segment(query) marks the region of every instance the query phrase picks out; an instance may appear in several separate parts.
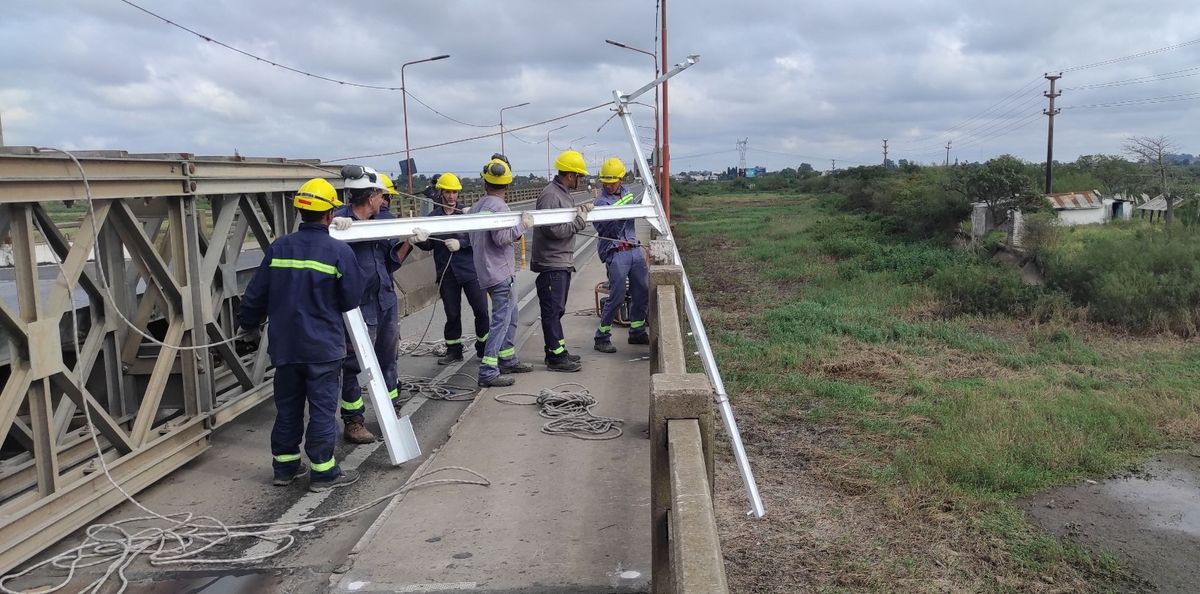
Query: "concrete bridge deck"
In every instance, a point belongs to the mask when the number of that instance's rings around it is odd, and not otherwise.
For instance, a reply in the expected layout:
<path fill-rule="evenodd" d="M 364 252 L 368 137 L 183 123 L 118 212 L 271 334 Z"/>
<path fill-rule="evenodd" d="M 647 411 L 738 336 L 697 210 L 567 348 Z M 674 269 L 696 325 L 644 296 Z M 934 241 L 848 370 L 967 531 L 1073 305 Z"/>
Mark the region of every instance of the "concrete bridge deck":
<path fill-rule="evenodd" d="M 335 592 L 645 592 L 650 586 L 650 484 L 649 443 L 646 437 L 649 384 L 648 346 L 625 344 L 625 330 L 614 328 L 615 354 L 602 354 L 591 349 L 590 338 L 598 318 L 567 315 L 563 321 L 570 349 L 583 357 L 584 370 L 577 373 L 555 373 L 543 367 L 541 331 L 534 325 L 518 355 L 535 366 L 534 373 L 519 375 L 515 387 L 486 389 L 475 399 L 444 446 L 424 463 L 427 468 L 463 465 L 490 478 L 492 486 L 451 485 L 413 491 L 395 500 L 354 548 L 334 586 Z M 594 414 L 625 419 L 623 435 L 613 440 L 592 441 L 542 433 L 536 406 L 511 406 L 494 400 L 496 394 L 538 391 L 567 381 L 584 384 L 598 401 Z M 591 288 L 604 279 L 604 267 L 593 256 L 574 278 L 568 309 L 577 310 L 595 306 Z"/>

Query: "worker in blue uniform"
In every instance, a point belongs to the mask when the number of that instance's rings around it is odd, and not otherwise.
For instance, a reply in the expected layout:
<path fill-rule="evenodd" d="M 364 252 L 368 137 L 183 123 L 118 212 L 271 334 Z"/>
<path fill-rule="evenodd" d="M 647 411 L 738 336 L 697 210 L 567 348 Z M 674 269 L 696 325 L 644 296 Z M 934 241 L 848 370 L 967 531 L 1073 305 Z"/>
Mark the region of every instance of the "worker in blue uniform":
<path fill-rule="evenodd" d="M 600 221 L 593 223 L 600 237 L 597 242 L 598 254 L 607 267 L 609 295 L 602 312 L 599 326 L 594 336 L 594 350 L 606 353 L 615 353 L 616 349 L 611 342 L 612 325 L 619 309 L 625 301 L 627 289 L 630 299 L 629 315 L 630 327 L 628 337 L 629 344 L 649 344 L 649 337 L 645 323 L 648 309 L 648 268 L 645 255 L 636 236 L 635 219 Z M 635 204 L 635 197 L 621 183 L 626 173 L 626 168 L 620 159 L 614 157 L 605 160 L 601 167 L 599 178 L 602 188 L 594 203 L 596 207 Z"/>
<path fill-rule="evenodd" d="M 397 240 L 382 239 L 350 243 L 363 277 L 364 287 L 360 306 L 380 367 L 381 378 L 395 409 L 403 403 L 399 397 L 397 367 L 399 332 L 399 306 L 392 275 L 402 263 L 401 247 L 404 243 Z M 351 165 L 342 168 L 348 202 L 334 211 L 332 227 L 339 230 L 348 229 L 354 221 L 365 220 L 394 219 L 394 214 L 382 208 L 388 190 L 381 177 L 373 168 Z M 350 355 L 344 361 L 342 384 L 341 415 L 344 425 L 343 435 L 347 442 L 362 444 L 374 442 L 377 438 L 364 424 L 366 408 L 359 379 L 360 369 L 357 357 Z"/>
<path fill-rule="evenodd" d="M 474 347 L 478 358 L 482 359 L 489 326 L 487 298 L 477 282 L 473 253 L 469 233 L 436 234 L 427 240 L 415 245 L 421 249 L 433 252 L 435 276 L 446 317 L 443 334 L 446 346 L 446 354 L 437 361 L 439 365 L 448 365 L 463 361 L 462 316 L 462 297 L 464 292 L 473 314 L 476 339 Z M 465 213 L 457 204 L 458 195 L 462 188 L 461 181 L 454 173 L 446 172 L 437 177 L 436 187 L 438 192 L 433 199 L 437 202 L 429 216 L 452 216 Z"/>
<path fill-rule="evenodd" d="M 309 489 L 316 492 L 353 483 L 359 478 L 355 471 L 341 469 L 334 457 L 339 386 L 343 362 L 347 353 L 342 313 L 360 306 L 363 282 L 355 256 L 349 245 L 330 237 L 328 230 L 334 208 L 342 205 L 333 186 L 326 179 L 315 178 L 302 185 L 292 201 L 302 221 L 297 232 L 280 237 L 265 250 L 264 256 L 241 299 L 238 315 L 239 325 L 253 337 L 264 320 L 269 320 L 268 349 L 275 372 L 273 383 L 277 413 L 271 434 L 273 485 L 285 486 L 310 472 L 310 467 L 301 461 L 301 442 L 311 466 Z M 306 404 L 308 415 L 307 430 L 305 426 Z"/>

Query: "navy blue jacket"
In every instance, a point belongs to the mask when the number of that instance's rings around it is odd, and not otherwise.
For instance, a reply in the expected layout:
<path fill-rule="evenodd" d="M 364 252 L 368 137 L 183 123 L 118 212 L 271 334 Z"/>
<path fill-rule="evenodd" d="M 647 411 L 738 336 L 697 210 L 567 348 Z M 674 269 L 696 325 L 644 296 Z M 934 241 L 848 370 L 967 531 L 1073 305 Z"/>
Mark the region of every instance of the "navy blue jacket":
<path fill-rule="evenodd" d="M 266 249 L 262 262 L 250 282 L 241 301 L 238 316 L 240 327 L 253 329 L 269 318 L 269 354 L 274 365 L 321 363 L 344 359 L 347 354 L 344 324 L 341 313 L 358 307 L 362 296 L 363 282 L 354 253 L 348 245 L 329 236 L 327 227 L 318 223 L 302 223 L 297 232 L 280 237 Z"/>
<path fill-rule="evenodd" d="M 443 271 L 447 270 L 447 262 L 451 263 L 449 270 L 460 285 L 477 280 L 470 237 L 468 233 L 449 233 L 432 236 L 442 239 L 457 239 L 460 243 L 460 250 L 451 257 L 451 253 L 442 241 L 428 240 L 416 244 L 420 249 L 433 252 L 436 273 L 435 282 L 441 283 Z M 442 206 L 435 206 L 429 216 L 446 216 L 463 215 L 462 209 L 456 206 L 454 212 L 448 215 Z"/>
<path fill-rule="evenodd" d="M 597 249 L 602 262 L 606 262 L 620 245 L 611 239 L 621 240 L 626 245 L 639 245 L 636 233 L 635 219 L 625 219 L 623 220 L 597 221 L 593 225 L 601 238 L 597 242 Z M 605 206 L 639 204 L 641 200 L 621 184 L 617 194 L 610 194 L 602 188 L 594 202 L 597 207 Z"/>
<path fill-rule="evenodd" d="M 352 242 L 348 244 L 355 254 L 364 283 L 361 306 L 364 319 L 369 326 L 377 324 L 381 314 L 398 305 L 398 300 L 392 275 L 400 267 L 400 263 L 396 258 L 396 248 L 400 242 L 392 239 Z M 350 205 L 346 204 L 334 210 L 334 217 L 347 217 L 358 221 Z M 392 219 L 397 218 L 389 211 L 382 210 L 371 220 Z"/>

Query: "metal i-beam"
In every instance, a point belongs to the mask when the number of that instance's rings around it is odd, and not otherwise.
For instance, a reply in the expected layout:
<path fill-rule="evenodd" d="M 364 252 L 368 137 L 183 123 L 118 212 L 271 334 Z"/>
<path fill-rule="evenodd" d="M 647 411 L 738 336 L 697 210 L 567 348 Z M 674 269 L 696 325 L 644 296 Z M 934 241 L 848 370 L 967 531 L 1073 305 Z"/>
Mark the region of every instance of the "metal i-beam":
<path fill-rule="evenodd" d="M 515 211 L 505 213 L 471 214 L 449 217 L 443 216 L 415 218 L 356 221 L 349 229 L 341 231 L 330 228 L 330 234 L 333 238 L 349 242 L 391 238 L 402 238 L 414 235 L 414 229 L 421 228 L 433 235 L 445 233 L 458 233 L 509 228 L 518 224 L 523 213 Z M 589 212 L 587 222 L 634 219 L 645 219 L 660 232 L 664 232 L 657 211 L 652 204 L 630 205 L 598 207 Z M 573 208 L 523 211 L 534 217 L 534 227 L 570 223 L 576 218 L 577 210 Z"/>
<path fill-rule="evenodd" d="M 734 455 L 750 505 L 749 513 L 760 518 L 765 516 L 766 511 L 749 463 L 721 374 L 716 362 L 687 273 L 685 268 L 682 276 L 685 310 L 704 370 L 714 388 L 716 403 L 731 444 Z M 671 241 L 674 263 L 682 264 L 682 259 L 672 233 L 652 175 L 637 138 L 629 103 L 633 99 L 696 63 L 700 56 L 690 55 L 685 60 L 651 83 L 632 93 L 624 94 L 617 90 L 612 91 L 614 107 L 623 124 L 626 134 L 636 158 L 636 165 L 644 180 L 646 201 L 654 207 L 661 223 L 663 238 Z"/>

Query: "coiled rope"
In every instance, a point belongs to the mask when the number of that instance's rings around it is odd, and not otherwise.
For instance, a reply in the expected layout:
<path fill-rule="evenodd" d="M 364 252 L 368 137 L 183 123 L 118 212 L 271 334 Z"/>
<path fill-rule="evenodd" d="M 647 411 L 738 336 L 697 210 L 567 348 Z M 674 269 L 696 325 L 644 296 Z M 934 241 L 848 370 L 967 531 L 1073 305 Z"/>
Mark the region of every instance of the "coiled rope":
<path fill-rule="evenodd" d="M 586 387 L 577 383 L 562 383 L 549 388 L 542 389 L 537 394 L 512 392 L 494 395 L 494 399 L 499 402 L 511 405 L 539 405 L 539 415 L 550 420 L 543 425 L 541 432 L 551 435 L 564 435 L 586 440 L 606 440 L 618 438 L 623 434 L 622 426 L 624 419 L 595 415 L 591 409 L 598 403 Z M 532 397 L 532 401 L 515 400 L 511 397 Z"/>

